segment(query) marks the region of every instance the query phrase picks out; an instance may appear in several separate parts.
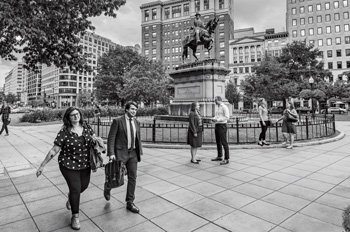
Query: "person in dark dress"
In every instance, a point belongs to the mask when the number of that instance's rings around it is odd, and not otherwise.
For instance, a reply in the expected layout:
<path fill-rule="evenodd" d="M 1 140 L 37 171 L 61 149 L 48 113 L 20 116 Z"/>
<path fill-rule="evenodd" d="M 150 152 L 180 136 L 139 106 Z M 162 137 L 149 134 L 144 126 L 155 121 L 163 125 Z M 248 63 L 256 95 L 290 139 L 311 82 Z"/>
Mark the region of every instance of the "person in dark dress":
<path fill-rule="evenodd" d="M 197 150 L 197 148 L 202 146 L 202 130 L 203 128 L 201 116 L 199 111 L 200 107 L 200 106 L 198 102 L 194 102 L 191 104 L 191 108 L 189 116 L 189 124 L 188 131 L 187 142 L 191 147 L 191 163 L 199 164 L 200 160 L 196 158 Z"/>
<path fill-rule="evenodd" d="M 292 115 L 293 117 L 298 118 L 298 115 L 296 111 L 293 103 L 292 98 L 288 98 L 286 105 L 286 109 L 285 109 L 282 117 L 275 122 L 278 122 L 282 120 L 282 132 L 285 139 L 285 141 L 281 144 L 283 145 L 287 145 L 288 141 L 288 137 L 290 142 L 289 146 L 285 147 L 288 149 L 292 149 L 294 145 L 294 138 L 297 131 L 296 128 L 295 123 L 288 120 L 288 114 Z"/>
<path fill-rule="evenodd" d="M 9 114 L 11 113 L 11 109 L 8 105 L 7 102 L 4 102 L 3 105 L 0 110 L 0 115 L 2 115 L 2 123 L 3 121 L 2 127 L 0 132 L 0 136 L 5 129 L 6 134 L 5 135 L 5 136 L 9 136 L 8 129 L 8 127 L 7 127 L 9 123 Z"/>
<path fill-rule="evenodd" d="M 78 109 L 70 106 L 66 111 L 63 118 L 63 126 L 57 135 L 53 146 L 36 172 L 37 178 L 41 175 L 46 164 L 60 151 L 58 161 L 60 170 L 67 183 L 69 189 L 68 198 L 69 198 L 66 204 L 67 209 L 72 211 L 71 227 L 76 230 L 80 230 L 79 214 L 80 194 L 87 189 L 90 182 L 91 169 L 90 164 L 90 149 L 93 144 L 92 136 L 94 133 L 91 127 L 83 121 L 82 112 Z"/>

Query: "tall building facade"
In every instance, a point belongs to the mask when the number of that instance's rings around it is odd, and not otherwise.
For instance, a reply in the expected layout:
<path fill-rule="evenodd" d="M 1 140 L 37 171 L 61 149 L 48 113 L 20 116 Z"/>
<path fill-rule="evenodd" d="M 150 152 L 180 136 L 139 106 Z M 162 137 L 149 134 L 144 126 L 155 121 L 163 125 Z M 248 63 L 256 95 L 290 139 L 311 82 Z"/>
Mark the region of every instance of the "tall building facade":
<path fill-rule="evenodd" d="M 142 15 L 141 29 L 142 43 L 142 54 L 153 60 L 160 60 L 170 70 L 176 67 L 183 62 L 181 57 L 183 50 L 182 42 L 185 37 L 190 34 L 190 29 L 193 25 L 196 12 L 200 12 L 202 21 L 206 23 L 215 17 L 219 19 L 218 25 L 214 35 L 214 45 L 209 55 L 206 49 L 204 49 L 202 45 L 198 46 L 196 55 L 200 59 L 215 58 L 227 67 L 229 63 L 229 40 L 233 38 L 234 25 L 233 20 L 233 0 L 170 0 L 166 1 L 155 1 L 141 5 L 140 7 Z M 189 48 L 189 56 L 193 62 L 192 50 Z"/>
<path fill-rule="evenodd" d="M 84 35 L 80 34 L 80 45 L 83 46 L 83 54 L 91 54 L 88 58 L 88 64 L 93 71 L 89 72 L 86 71 L 80 72 L 66 68 L 63 69 L 52 66 L 43 65 L 42 69 L 41 86 L 41 94 L 45 99 L 45 101 L 53 107 L 59 107 L 78 106 L 80 98 L 88 96 L 91 97 L 93 90 L 93 85 L 97 71 L 97 62 L 98 58 L 111 49 L 114 49 L 117 45 L 109 39 L 87 31 Z"/>
<path fill-rule="evenodd" d="M 234 30 L 234 39 L 230 40 L 229 63 L 229 68 L 231 71 L 229 77 L 236 85 L 239 89 L 242 81 L 253 72 L 252 68 L 260 63 L 264 56 L 268 55 L 271 56 L 280 56 L 283 47 L 286 46 L 289 40 L 288 37 L 288 32 L 277 32 L 276 34 L 274 29 L 268 29 L 264 32 L 255 32 L 253 28 L 245 28 L 245 29 Z M 235 105 L 234 108 L 237 109 L 241 108 L 244 109 L 252 109 L 251 102 L 247 101 L 248 102 L 243 101 Z"/>
<path fill-rule="evenodd" d="M 17 63 L 15 67 L 6 75 L 5 79 L 5 83 L 4 94 L 7 95 L 10 93 L 16 95 L 20 98 L 23 90 L 23 84 L 24 72 L 23 63 L 19 62 L 20 63 Z"/>
<path fill-rule="evenodd" d="M 306 40 L 307 43 L 312 44 L 320 50 L 323 54 L 323 60 L 325 64 L 325 69 L 329 69 L 333 74 L 330 81 L 343 80 L 348 80 L 343 74 L 343 72 L 350 69 L 350 19 L 349 15 L 350 8 L 349 6 L 350 0 L 287 0 L 287 13 L 286 15 L 287 29 L 290 35 L 290 40 Z"/>

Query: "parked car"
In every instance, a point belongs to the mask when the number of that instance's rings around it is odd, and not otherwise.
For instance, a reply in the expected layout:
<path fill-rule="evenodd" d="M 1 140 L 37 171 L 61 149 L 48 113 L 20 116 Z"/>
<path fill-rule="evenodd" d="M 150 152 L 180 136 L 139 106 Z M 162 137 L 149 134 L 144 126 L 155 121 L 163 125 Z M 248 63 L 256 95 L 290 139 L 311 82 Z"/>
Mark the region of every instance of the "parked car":
<path fill-rule="evenodd" d="M 300 114 L 307 114 L 312 112 L 311 108 L 307 107 L 300 107 L 295 110 Z"/>
<path fill-rule="evenodd" d="M 270 109 L 270 113 L 273 114 L 282 114 L 284 110 L 285 109 L 281 106 L 276 106 L 278 107 L 273 107 Z"/>
<path fill-rule="evenodd" d="M 343 114 L 347 114 L 347 109 L 342 108 L 338 107 L 330 107 L 328 108 L 328 112 L 329 114 L 336 113 Z M 325 109 L 324 108 L 321 112 L 321 113 L 325 113 Z"/>

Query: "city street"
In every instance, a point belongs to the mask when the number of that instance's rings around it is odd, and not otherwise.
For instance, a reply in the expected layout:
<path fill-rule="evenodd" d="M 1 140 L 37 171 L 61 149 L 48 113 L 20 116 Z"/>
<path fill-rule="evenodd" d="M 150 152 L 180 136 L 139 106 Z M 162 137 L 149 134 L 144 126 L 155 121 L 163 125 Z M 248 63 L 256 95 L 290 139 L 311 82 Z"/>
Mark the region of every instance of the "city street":
<path fill-rule="evenodd" d="M 296 147 L 292 150 L 279 147 L 268 149 L 242 149 L 231 146 L 231 162 L 225 166 L 220 166 L 218 162 L 209 161 L 216 156 L 215 150 L 202 149 L 197 152 L 202 160 L 199 165 L 190 163 L 189 149 L 165 149 L 145 148 L 142 162 L 139 166 L 135 204 L 141 209 L 140 214 L 133 214 L 125 209 L 125 186 L 112 190 L 112 199 L 108 203 L 103 196 L 104 173 L 102 169 L 92 174 L 90 186 L 82 195 L 80 211 L 81 231 L 177 231 L 181 232 L 190 231 L 285 232 L 291 231 L 308 232 L 342 232 L 342 211 L 350 202 L 349 158 L 350 140 L 346 138 L 320 145 Z M 61 124 L 37 126 L 18 127 L 10 126 L 10 137 L 0 136 L 0 231 L 70 231 L 70 220 L 71 214 L 65 207 L 68 188 L 58 168 L 57 157 L 45 167 L 43 176 L 35 178 L 36 167 L 41 163 L 51 146 Z M 337 122 L 337 127 L 346 135 L 350 133 L 350 122 Z"/>

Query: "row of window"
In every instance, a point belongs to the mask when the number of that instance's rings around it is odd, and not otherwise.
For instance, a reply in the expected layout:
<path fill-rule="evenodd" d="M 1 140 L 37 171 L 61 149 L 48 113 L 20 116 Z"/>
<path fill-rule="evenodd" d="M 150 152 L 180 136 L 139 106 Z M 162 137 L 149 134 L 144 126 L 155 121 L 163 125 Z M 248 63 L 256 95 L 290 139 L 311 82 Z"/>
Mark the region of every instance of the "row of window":
<path fill-rule="evenodd" d="M 334 38 L 334 44 L 336 45 L 340 45 L 342 44 L 341 39 L 341 37 L 338 37 Z M 329 46 L 333 45 L 333 38 L 326 38 L 325 41 L 326 41 L 326 45 Z M 324 40 L 322 39 L 318 39 L 317 42 L 318 47 L 320 47 L 324 46 Z M 349 36 L 345 36 L 345 44 L 350 44 L 350 38 Z M 315 43 L 315 40 L 309 40 L 310 45 Z"/>
<path fill-rule="evenodd" d="M 314 10 L 314 6 L 312 5 L 308 5 L 307 7 L 303 6 L 300 6 L 299 9 L 299 14 L 303 14 L 306 13 L 306 9 L 308 13 L 309 12 L 313 12 Z M 330 2 L 326 2 L 325 4 L 324 2 L 324 8 L 322 8 L 322 4 L 316 4 L 316 8 L 315 6 L 316 11 L 329 10 L 330 10 L 331 6 L 331 4 Z M 339 1 L 334 1 L 333 3 L 333 7 L 334 9 L 338 9 L 340 6 Z M 297 8 L 295 7 L 294 6 L 291 10 L 292 15 L 296 15 L 297 13 Z M 343 7 L 348 7 L 348 0 L 343 0 L 342 3 Z"/>
<path fill-rule="evenodd" d="M 234 74 L 243 73 L 250 73 L 251 67 L 240 67 L 238 68 L 233 68 L 233 72 Z"/>
<path fill-rule="evenodd" d="M 243 49 L 244 51 L 244 53 L 255 53 L 256 50 L 258 53 L 261 52 L 261 46 L 259 45 L 255 46 L 247 47 L 249 46 L 247 46 L 243 48 L 244 47 L 234 48 L 233 49 L 233 54 L 237 54 L 237 50 L 239 53 L 239 54 L 243 54 Z"/>
<path fill-rule="evenodd" d="M 336 57 L 342 57 L 342 51 L 341 49 L 337 49 L 335 52 Z M 329 58 L 333 57 L 333 50 L 327 50 L 327 57 Z M 350 49 L 345 49 L 345 56 L 349 56 L 350 58 Z"/>
<path fill-rule="evenodd" d="M 325 22 L 330 22 L 332 21 L 331 14 L 327 14 L 323 16 L 325 17 L 324 18 Z M 315 17 L 311 16 L 307 18 L 308 25 L 309 24 L 314 24 L 314 18 Z M 340 13 L 334 13 L 334 21 L 340 21 Z M 345 12 L 343 12 L 343 20 L 349 19 L 349 12 L 347 11 Z M 316 15 L 316 22 L 318 23 L 322 23 L 322 15 L 318 15 L 317 17 Z M 300 18 L 300 25 L 305 25 L 306 19 L 304 18 Z M 296 19 L 292 19 L 292 26 L 296 26 L 298 25 L 297 22 L 298 20 Z"/>
<path fill-rule="evenodd" d="M 336 64 L 336 66 L 333 66 L 333 62 L 328 62 L 328 69 L 337 69 L 350 68 L 350 61 L 346 61 L 344 67 L 343 66 L 343 62 L 341 61 L 337 61 Z"/>

